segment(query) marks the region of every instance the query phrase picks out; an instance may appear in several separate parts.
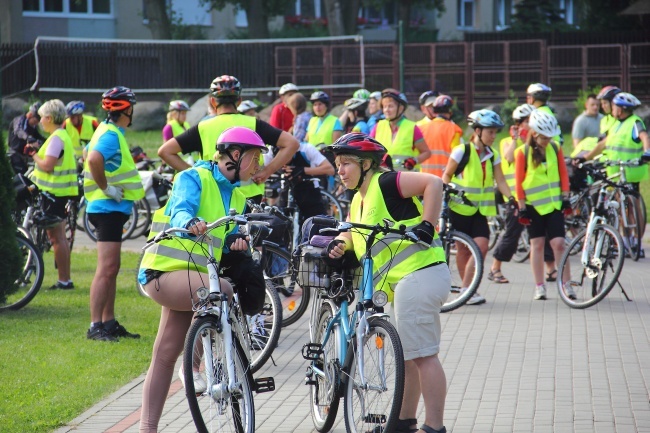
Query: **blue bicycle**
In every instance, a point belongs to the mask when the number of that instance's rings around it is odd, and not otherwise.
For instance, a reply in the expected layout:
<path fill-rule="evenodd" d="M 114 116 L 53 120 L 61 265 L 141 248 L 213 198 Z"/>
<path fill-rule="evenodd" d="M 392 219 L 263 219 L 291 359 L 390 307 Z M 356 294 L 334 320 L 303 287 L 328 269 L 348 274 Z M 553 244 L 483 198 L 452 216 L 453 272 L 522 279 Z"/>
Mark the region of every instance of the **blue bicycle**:
<path fill-rule="evenodd" d="M 311 342 L 303 346 L 302 354 L 305 359 L 311 361 L 306 373 L 306 384 L 310 386 L 311 412 L 316 429 L 320 432 L 329 431 L 334 423 L 338 410 L 340 398 L 345 397 L 344 413 L 347 432 L 392 431 L 399 416 L 404 388 L 405 367 L 401 343 L 396 329 L 389 321 L 383 309 L 389 297 L 382 291 L 374 291 L 372 248 L 378 234 L 400 234 L 405 241 L 419 242 L 416 236 L 402 227 L 394 230 L 390 221 L 385 220 L 383 224 L 368 225 L 345 222 L 333 222 L 327 218 L 314 218 L 314 224 L 331 225 L 336 227 L 320 230 L 339 233 L 362 229 L 368 231 L 366 241 L 366 254 L 361 268 L 340 267 L 336 268 L 327 265 L 317 250 L 307 248 L 301 259 L 299 278 L 305 284 L 317 289 L 317 293 L 310 323 L 311 329 Z M 359 293 L 354 311 L 350 314 L 349 307 L 355 299 L 355 292 Z"/>

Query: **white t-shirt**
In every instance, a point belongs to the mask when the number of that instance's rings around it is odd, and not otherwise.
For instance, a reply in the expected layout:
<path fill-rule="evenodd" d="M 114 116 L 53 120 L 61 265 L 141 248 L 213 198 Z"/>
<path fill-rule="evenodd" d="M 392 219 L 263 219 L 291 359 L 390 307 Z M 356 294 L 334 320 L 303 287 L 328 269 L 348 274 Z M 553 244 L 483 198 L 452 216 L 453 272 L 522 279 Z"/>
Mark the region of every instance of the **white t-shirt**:
<path fill-rule="evenodd" d="M 55 136 L 51 138 L 45 151 L 46 156 L 52 156 L 58 159 L 62 156 L 64 145 L 63 141 L 59 137 Z"/>
<path fill-rule="evenodd" d="M 310 164 L 310 167 L 316 167 L 320 165 L 327 158 L 317 149 L 311 144 L 304 142 L 300 144 L 298 152 L 302 154 L 303 158 Z M 273 158 L 272 152 L 268 152 L 268 153 L 264 155 L 264 162 L 267 166 Z M 288 165 L 292 165 L 290 161 Z"/>
<path fill-rule="evenodd" d="M 465 151 L 465 144 L 461 144 L 452 149 L 450 156 L 450 158 L 459 163 L 460 163 Z M 481 163 L 482 163 L 488 160 L 492 157 L 494 153 L 490 147 L 484 147 L 484 152 L 479 155 Z M 501 161 L 500 153 L 496 152 L 493 163 L 493 167 L 500 165 Z M 463 177 L 462 172 L 456 176 L 460 179 L 464 178 Z M 474 146 L 478 153 L 478 147 L 472 143 L 469 144 Z"/>

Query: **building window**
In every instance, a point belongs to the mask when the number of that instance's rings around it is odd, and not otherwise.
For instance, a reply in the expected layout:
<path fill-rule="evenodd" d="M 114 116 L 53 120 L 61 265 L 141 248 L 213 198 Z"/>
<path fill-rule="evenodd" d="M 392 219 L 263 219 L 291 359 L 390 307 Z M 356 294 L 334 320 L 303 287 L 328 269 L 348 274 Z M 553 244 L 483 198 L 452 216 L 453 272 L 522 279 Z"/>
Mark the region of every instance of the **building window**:
<path fill-rule="evenodd" d="M 565 20 L 568 24 L 574 24 L 574 0 L 559 0 L 559 7 L 562 11 L 562 15 Z"/>
<path fill-rule="evenodd" d="M 358 17 L 361 21 L 370 25 L 379 25 L 384 26 L 397 24 L 397 2 L 387 2 L 382 8 L 368 7 L 361 7 Z"/>
<path fill-rule="evenodd" d="M 248 27 L 247 16 L 246 11 L 243 9 L 239 9 L 239 7 L 236 11 L 235 18 L 235 26 L 241 28 L 246 28 Z"/>
<path fill-rule="evenodd" d="M 322 9 L 322 0 L 295 0 L 295 15 L 298 16 L 318 18 L 324 17 L 324 12 Z"/>
<path fill-rule="evenodd" d="M 457 27 L 465 29 L 470 29 L 474 28 L 475 2 L 474 0 L 457 0 L 457 6 L 458 10 L 457 19 Z"/>
<path fill-rule="evenodd" d="M 496 30 L 503 30 L 511 26 L 511 18 L 515 11 L 514 8 L 513 0 L 498 0 L 496 5 L 497 9 L 497 19 Z"/>
<path fill-rule="evenodd" d="M 23 0 L 23 14 L 30 16 L 49 16 L 60 17 L 66 15 L 78 17 L 92 15 L 111 15 L 113 10 L 112 5 L 114 0 Z"/>

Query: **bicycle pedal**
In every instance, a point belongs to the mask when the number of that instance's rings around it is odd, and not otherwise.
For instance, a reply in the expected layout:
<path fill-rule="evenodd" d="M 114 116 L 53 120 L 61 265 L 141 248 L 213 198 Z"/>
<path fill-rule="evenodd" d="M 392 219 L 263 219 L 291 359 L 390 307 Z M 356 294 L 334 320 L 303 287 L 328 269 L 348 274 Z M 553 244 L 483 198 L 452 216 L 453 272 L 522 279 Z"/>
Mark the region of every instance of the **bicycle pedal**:
<path fill-rule="evenodd" d="M 258 378 L 254 380 L 255 384 L 255 389 L 256 393 L 260 393 L 267 392 L 275 390 L 275 383 L 273 377 L 261 377 L 263 378 Z"/>
<path fill-rule="evenodd" d="M 302 355 L 305 360 L 317 361 L 323 353 L 322 345 L 319 343 L 308 343 L 303 346 L 302 351 Z"/>
<path fill-rule="evenodd" d="M 368 414 L 364 416 L 364 423 L 373 424 L 385 424 L 387 420 L 387 419 L 386 415 L 382 414 Z"/>

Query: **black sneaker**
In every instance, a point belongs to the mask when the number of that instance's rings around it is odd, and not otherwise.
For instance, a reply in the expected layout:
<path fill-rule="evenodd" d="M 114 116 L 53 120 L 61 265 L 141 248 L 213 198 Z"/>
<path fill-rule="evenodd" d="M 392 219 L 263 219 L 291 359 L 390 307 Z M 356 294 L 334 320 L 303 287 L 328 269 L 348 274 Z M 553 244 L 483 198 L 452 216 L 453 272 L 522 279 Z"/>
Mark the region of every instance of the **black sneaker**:
<path fill-rule="evenodd" d="M 115 338 L 126 338 L 139 339 L 141 334 L 136 334 L 128 332 L 125 327 L 121 325 L 116 321 L 112 329 L 106 331 L 108 334 Z"/>
<path fill-rule="evenodd" d="M 69 290 L 74 289 L 74 285 L 73 282 L 63 283 L 57 281 L 57 283 L 49 287 L 49 290 L 54 290 L 58 289 L 65 290 Z"/>
<path fill-rule="evenodd" d="M 118 341 L 117 337 L 114 336 L 107 333 L 103 326 L 95 326 L 88 329 L 87 334 L 87 339 L 101 341 Z"/>

